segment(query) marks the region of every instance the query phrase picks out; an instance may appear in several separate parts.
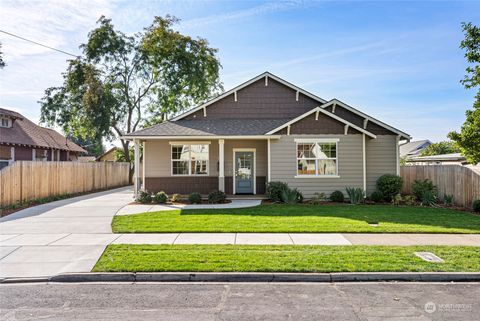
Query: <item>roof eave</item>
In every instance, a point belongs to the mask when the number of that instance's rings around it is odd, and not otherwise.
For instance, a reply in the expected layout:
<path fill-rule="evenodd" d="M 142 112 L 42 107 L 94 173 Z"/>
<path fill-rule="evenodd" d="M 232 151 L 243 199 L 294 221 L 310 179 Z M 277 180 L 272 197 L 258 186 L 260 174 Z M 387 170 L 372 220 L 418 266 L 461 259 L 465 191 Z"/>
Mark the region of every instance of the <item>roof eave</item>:
<path fill-rule="evenodd" d="M 139 136 L 141 135 L 124 135 L 119 138 L 122 139 L 132 141 L 137 139 L 140 140 L 146 140 L 151 139 L 149 140 L 168 139 L 277 139 L 281 138 L 281 135 L 270 135 L 264 134 L 266 135 L 207 135 L 187 136 L 183 135 L 179 136 L 175 136 L 149 135 Z"/>

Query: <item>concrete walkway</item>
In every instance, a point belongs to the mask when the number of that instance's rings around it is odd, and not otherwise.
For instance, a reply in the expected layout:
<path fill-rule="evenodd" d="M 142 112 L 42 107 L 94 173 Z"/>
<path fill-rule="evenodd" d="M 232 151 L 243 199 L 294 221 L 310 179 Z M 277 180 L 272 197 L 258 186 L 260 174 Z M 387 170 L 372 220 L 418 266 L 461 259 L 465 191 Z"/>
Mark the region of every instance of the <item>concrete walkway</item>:
<path fill-rule="evenodd" d="M 165 233 L 139 234 L 113 234 L 111 230 L 111 218 L 117 214 L 141 210 L 145 212 L 143 205 L 128 205 L 133 199 L 131 188 L 127 187 L 50 203 L 26 209 L 0 219 L 0 277 L 35 277 L 50 276 L 66 272 L 90 272 L 107 245 L 112 244 L 251 244 L 308 245 L 465 245 L 480 246 L 480 234 L 471 235 L 461 234 L 352 234 L 330 233 L 321 234 L 309 233 Z M 247 200 L 238 200 L 232 203 L 215 206 L 226 206 L 255 205 Z M 147 205 L 152 210 L 159 210 L 160 205 Z"/>
<path fill-rule="evenodd" d="M 119 236 L 111 234 L 111 221 L 116 212 L 133 200 L 131 186 L 82 196 L 50 203 L 25 209 L 0 219 L 0 277 L 22 277 L 49 276 L 64 272 L 89 272 L 103 252 L 107 244 Z"/>
<path fill-rule="evenodd" d="M 247 200 L 249 199 L 238 199 L 230 201 L 232 203 L 220 204 L 192 204 L 194 205 L 186 204 L 164 205 L 135 204 L 130 204 L 125 206 L 118 211 L 115 215 L 127 215 L 144 213 L 149 212 L 166 211 L 170 210 L 193 209 L 225 209 L 244 208 L 257 206 L 261 204 L 261 200 L 259 199 Z"/>

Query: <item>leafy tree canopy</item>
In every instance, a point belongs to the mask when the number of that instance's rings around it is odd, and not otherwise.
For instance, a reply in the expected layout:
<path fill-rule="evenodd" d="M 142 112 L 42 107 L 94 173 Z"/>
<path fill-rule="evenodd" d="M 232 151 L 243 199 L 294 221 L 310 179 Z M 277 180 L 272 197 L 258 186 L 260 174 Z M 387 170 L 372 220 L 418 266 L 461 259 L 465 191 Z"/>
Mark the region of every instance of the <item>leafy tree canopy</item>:
<path fill-rule="evenodd" d="M 174 16 L 156 17 L 150 26 L 133 35 L 128 35 L 114 28 L 111 20 L 102 16 L 97 22 L 98 26 L 88 34 L 88 42 L 80 46 L 83 52 L 82 56 L 69 62 L 68 68 L 63 75 L 64 81 L 62 86 L 47 89 L 41 101 L 41 120 L 49 125 L 59 124 L 67 134 L 85 139 L 99 137 L 111 140 L 149 125 L 164 121 L 169 116 L 183 110 L 188 106 L 200 103 L 217 91 L 223 89 L 219 80 L 219 70 L 221 66 L 216 55 L 217 49 L 211 48 L 205 39 L 195 39 L 181 34 L 171 28 L 179 21 Z M 121 140 L 127 162 L 130 161 L 129 142 Z"/>
<path fill-rule="evenodd" d="M 101 138 L 85 139 L 84 139 L 80 137 L 74 137 L 70 136 L 72 137 L 68 137 L 69 139 L 86 150 L 89 156 L 93 156 L 97 157 L 103 154 L 105 151 Z"/>
<path fill-rule="evenodd" d="M 471 163 L 475 164 L 480 162 L 480 89 L 478 89 L 475 98 L 473 109 L 466 111 L 466 119 L 459 132 L 449 132 L 448 137 L 457 143 L 462 153 L 467 159 Z M 465 57 L 471 65 L 467 67 L 465 78 L 461 81 L 465 88 L 474 88 L 479 87 L 480 83 L 480 28 L 470 23 L 463 23 L 462 26 L 465 37 L 462 41 L 460 47 L 465 50 Z"/>
<path fill-rule="evenodd" d="M 460 151 L 459 147 L 457 146 L 455 142 L 449 141 L 441 141 L 443 142 L 433 143 L 426 148 L 421 152 L 421 156 L 428 156 L 446 154 L 455 153 L 459 153 Z"/>

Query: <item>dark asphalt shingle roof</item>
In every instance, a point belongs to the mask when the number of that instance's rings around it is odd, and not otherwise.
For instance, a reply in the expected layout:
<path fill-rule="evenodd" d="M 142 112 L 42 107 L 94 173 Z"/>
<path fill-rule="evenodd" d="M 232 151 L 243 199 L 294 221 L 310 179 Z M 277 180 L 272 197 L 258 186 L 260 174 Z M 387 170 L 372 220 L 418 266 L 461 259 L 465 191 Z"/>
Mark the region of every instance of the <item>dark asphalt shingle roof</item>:
<path fill-rule="evenodd" d="M 25 145 L 37 147 L 50 148 L 85 153 L 86 151 L 81 147 L 69 140 L 59 133 L 52 129 L 42 127 L 37 125 L 25 118 L 20 114 L 10 110 L 0 108 L 0 115 L 5 115 L 15 119 L 11 128 L 0 127 L 0 144 L 2 143 L 20 145 Z"/>
<path fill-rule="evenodd" d="M 289 121 L 289 119 L 222 119 L 188 120 L 168 121 L 130 134 L 127 136 L 200 136 L 233 135 L 262 135 L 279 126 Z"/>

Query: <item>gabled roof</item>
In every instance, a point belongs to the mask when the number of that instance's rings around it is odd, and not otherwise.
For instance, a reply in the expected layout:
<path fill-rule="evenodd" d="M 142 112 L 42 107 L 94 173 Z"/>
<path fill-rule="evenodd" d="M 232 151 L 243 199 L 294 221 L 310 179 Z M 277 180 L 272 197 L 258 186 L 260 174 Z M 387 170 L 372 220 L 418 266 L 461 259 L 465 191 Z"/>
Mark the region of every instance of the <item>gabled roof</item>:
<path fill-rule="evenodd" d="M 326 110 L 319 106 L 281 125 L 273 129 L 266 133 L 268 135 L 274 134 L 280 130 L 293 124 L 304 118 L 317 112 L 321 113 L 347 125 L 352 128 L 369 136 L 372 138 L 376 138 L 377 136 L 370 132 L 350 122 L 349 122 L 342 118 Z"/>
<path fill-rule="evenodd" d="M 327 101 L 325 100 L 297 86 L 296 86 L 285 80 L 268 72 L 265 72 L 235 87 L 230 90 L 225 92 L 210 100 L 179 115 L 171 119 L 171 121 L 177 121 L 212 104 L 238 91 L 263 78 L 267 77 L 272 79 L 282 84 L 319 102 L 319 104 L 323 104 Z"/>
<path fill-rule="evenodd" d="M 35 124 L 18 113 L 4 109 L 0 109 L 0 113 L 6 115 L 7 112 L 14 113 L 16 119 L 10 128 L 0 127 L 0 143 L 6 144 L 21 145 L 51 149 L 57 149 L 85 153 L 86 151 L 76 144 L 70 141 L 64 136 L 52 129 L 42 127 Z"/>
<path fill-rule="evenodd" d="M 99 156 L 98 157 L 94 157 L 94 160 L 98 161 L 99 160 L 103 157 L 104 157 L 110 153 L 111 153 L 118 150 L 120 151 L 124 151 L 119 147 L 115 146 L 111 148 Z"/>
<path fill-rule="evenodd" d="M 0 116 L 5 116 L 9 117 L 13 119 L 23 119 L 23 116 L 18 113 L 14 111 L 9 110 L 1 108 L 0 109 Z"/>
<path fill-rule="evenodd" d="M 418 154 L 421 150 L 431 144 L 432 143 L 428 140 L 421 140 L 417 141 L 414 141 L 410 142 L 400 145 L 400 156 L 405 156 L 414 155 Z"/>
<path fill-rule="evenodd" d="M 277 127 L 289 120 L 287 119 L 203 119 L 198 120 L 189 120 L 167 121 L 142 130 L 137 131 L 124 136 L 125 137 L 164 136 L 217 136 L 221 135 L 230 136 L 238 136 L 263 135 L 272 129 Z"/>
<path fill-rule="evenodd" d="M 411 137 L 411 136 L 406 133 L 395 128 L 385 123 L 370 116 L 339 100 L 335 98 L 321 106 L 321 108 L 325 108 L 335 104 L 340 106 L 368 120 L 397 134 L 410 141 Z"/>

